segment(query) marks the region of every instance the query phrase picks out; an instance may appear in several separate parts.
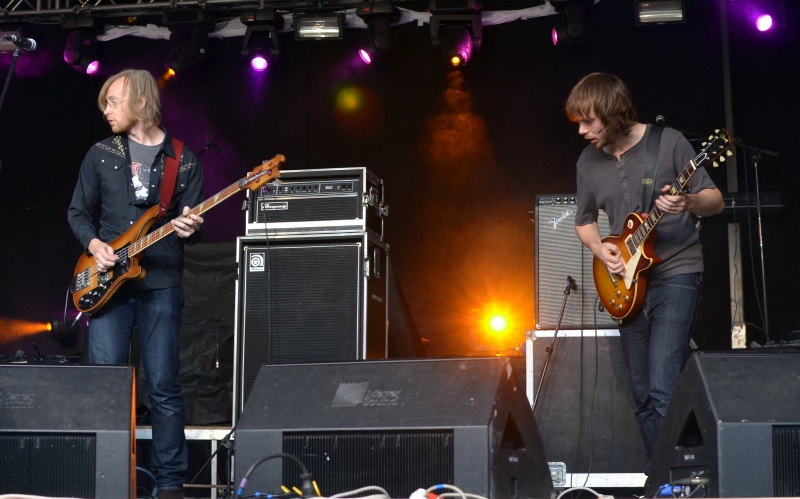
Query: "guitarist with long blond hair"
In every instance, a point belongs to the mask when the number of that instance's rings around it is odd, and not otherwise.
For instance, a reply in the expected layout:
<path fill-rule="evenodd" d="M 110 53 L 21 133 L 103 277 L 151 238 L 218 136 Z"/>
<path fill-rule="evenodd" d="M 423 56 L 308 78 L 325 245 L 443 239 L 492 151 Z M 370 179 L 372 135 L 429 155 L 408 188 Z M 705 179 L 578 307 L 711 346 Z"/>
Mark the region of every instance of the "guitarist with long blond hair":
<path fill-rule="evenodd" d="M 577 161 L 577 189 L 576 232 L 583 244 L 592 251 L 602 270 L 616 282 L 627 272 L 619 246 L 602 240 L 597 223 L 598 209 L 608 214 L 611 234 L 620 234 L 625 228 L 626 216 L 631 213 L 647 215 L 656 206 L 662 213 L 653 244 L 655 255 L 661 262 L 649 269 L 640 312 L 622 319 L 619 326 L 623 352 L 637 409 L 635 413 L 647 451 L 645 473 L 649 473 L 650 464 L 666 410 L 682 370 L 688 360 L 689 344 L 701 298 L 703 265 L 701 245 L 694 218 L 719 214 L 724 207 L 722 195 L 703 168 L 699 169 L 690 178 L 684 193 L 671 190 L 671 185 L 695 156 L 693 148 L 681 134 L 669 128 L 656 130 L 650 125 L 639 123 L 628 87 L 618 77 L 603 73 L 593 73 L 583 78 L 572 90 L 566 102 L 566 112 L 571 121 L 579 123 L 579 134 L 590 142 Z M 649 175 L 642 173 L 645 163 L 653 165 Z M 641 206 L 648 199 L 651 206 Z"/>
<path fill-rule="evenodd" d="M 127 364 L 132 328 L 136 327 L 151 404 L 152 424 L 152 443 L 151 466 L 156 478 L 159 499 L 178 499 L 184 497 L 183 487 L 188 460 L 184 429 L 184 403 L 179 382 L 179 334 L 183 296 L 181 284 L 184 245 L 196 243 L 202 231 L 203 218 L 188 211 L 203 199 L 203 173 L 196 156 L 161 127 L 161 104 L 157 85 L 151 74 L 142 70 L 127 70 L 108 78 L 100 92 L 97 102 L 114 135 L 93 145 L 83 161 L 68 213 L 69 224 L 85 251 L 93 256 L 96 266 L 93 275 L 112 275 L 121 264 L 119 253 L 108 244 L 128 230 L 152 206 L 165 202 L 163 215 L 152 228 L 172 224 L 175 233 L 148 248 L 140 264 L 147 271 L 143 279 L 132 281 L 113 296 L 104 307 L 91 316 L 89 335 L 89 362 L 93 364 Z M 98 232 L 93 221 L 94 209 L 98 203 L 101 209 Z M 170 171 L 178 173 L 169 183 Z"/>

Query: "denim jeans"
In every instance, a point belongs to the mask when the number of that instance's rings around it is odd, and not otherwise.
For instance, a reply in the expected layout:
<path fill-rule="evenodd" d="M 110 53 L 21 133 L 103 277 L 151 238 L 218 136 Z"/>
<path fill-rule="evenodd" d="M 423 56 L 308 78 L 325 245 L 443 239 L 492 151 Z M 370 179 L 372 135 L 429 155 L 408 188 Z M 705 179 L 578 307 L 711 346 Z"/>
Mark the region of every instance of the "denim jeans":
<path fill-rule="evenodd" d="M 129 284 L 129 288 L 122 288 L 109 303 L 91 317 L 89 331 L 89 362 L 93 364 L 127 364 L 133 326 L 137 326 L 137 334 L 151 403 L 152 423 L 152 444 L 151 465 L 159 490 L 182 490 L 188 463 L 188 455 L 184 431 L 185 422 L 184 403 L 179 382 L 179 334 L 183 296 L 181 286 L 158 290 L 138 291 Z"/>
<path fill-rule="evenodd" d="M 647 456 L 645 473 L 649 473 L 650 464 L 667 408 L 681 373 L 688 359 L 689 344 L 701 298 L 702 288 L 702 273 L 693 273 L 674 276 L 648 283 L 644 304 L 640 313 L 632 319 L 623 322 L 620 326 L 621 343 L 626 364 L 628 368 L 634 400 L 637 406 L 635 416 L 644 440 Z"/>

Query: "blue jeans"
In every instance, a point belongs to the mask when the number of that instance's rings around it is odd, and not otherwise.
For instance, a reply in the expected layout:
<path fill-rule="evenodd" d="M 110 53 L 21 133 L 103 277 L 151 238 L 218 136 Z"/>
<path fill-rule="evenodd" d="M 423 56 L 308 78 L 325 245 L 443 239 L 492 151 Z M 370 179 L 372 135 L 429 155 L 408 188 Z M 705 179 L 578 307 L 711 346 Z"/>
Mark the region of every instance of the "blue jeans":
<path fill-rule="evenodd" d="M 645 473 L 649 473 L 650 464 L 667 408 L 681 373 L 688 359 L 690 338 L 693 331 L 702 293 L 702 273 L 693 273 L 674 276 L 648 283 L 644 304 L 640 313 L 632 319 L 623 322 L 620 326 L 621 343 L 626 364 L 628 368 L 634 400 L 637 406 L 635 415 L 643 437 L 647 453 Z"/>
<path fill-rule="evenodd" d="M 138 340 L 151 403 L 152 421 L 152 445 L 151 464 L 159 490 L 182 490 L 188 463 L 188 455 L 184 431 L 185 422 L 184 403 L 179 382 L 179 333 L 183 303 L 183 294 L 181 286 L 158 290 L 138 291 L 129 284 L 127 288 L 121 289 L 109 303 L 91 317 L 89 329 L 89 362 L 93 364 L 127 364 L 133 326 L 137 327 Z"/>

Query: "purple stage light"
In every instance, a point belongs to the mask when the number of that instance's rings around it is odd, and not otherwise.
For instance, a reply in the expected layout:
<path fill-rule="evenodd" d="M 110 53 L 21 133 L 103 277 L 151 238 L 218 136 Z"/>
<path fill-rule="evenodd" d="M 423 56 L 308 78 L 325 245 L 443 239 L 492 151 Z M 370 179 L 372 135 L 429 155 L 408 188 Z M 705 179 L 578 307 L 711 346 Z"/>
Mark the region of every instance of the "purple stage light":
<path fill-rule="evenodd" d="M 371 58 L 369 54 L 366 50 L 362 49 L 359 49 L 359 55 L 362 61 L 367 64 L 371 64 Z"/>
<path fill-rule="evenodd" d="M 558 40 L 557 28 L 556 30 L 555 26 L 552 30 L 551 35 L 552 41 L 554 46 L 557 46 Z"/>
<path fill-rule="evenodd" d="M 251 59 L 251 66 L 253 70 L 260 72 L 267 70 L 268 62 L 263 56 L 257 56 Z"/>
<path fill-rule="evenodd" d="M 769 30 L 772 26 L 773 21 L 771 16 L 767 14 L 762 14 L 757 18 L 756 22 L 756 26 L 759 31 L 765 31 Z"/>
<path fill-rule="evenodd" d="M 92 75 L 98 72 L 99 68 L 99 61 L 96 60 L 89 63 L 86 69 L 86 74 L 91 75 Z"/>

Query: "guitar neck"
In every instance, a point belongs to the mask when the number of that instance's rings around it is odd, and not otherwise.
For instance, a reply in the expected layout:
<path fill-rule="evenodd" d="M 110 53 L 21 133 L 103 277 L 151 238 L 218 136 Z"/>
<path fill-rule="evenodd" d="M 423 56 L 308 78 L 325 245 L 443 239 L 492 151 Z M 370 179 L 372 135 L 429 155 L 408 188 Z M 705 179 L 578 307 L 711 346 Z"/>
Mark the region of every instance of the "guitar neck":
<path fill-rule="evenodd" d="M 237 193 L 245 189 L 247 184 L 251 181 L 261 176 L 261 174 L 250 177 L 246 177 L 231 185 L 209 198 L 190 210 L 190 214 L 200 215 L 208 211 L 213 207 Z M 174 228 L 171 223 L 167 223 L 156 230 L 133 242 L 128 248 L 128 256 L 134 256 L 174 232 Z"/>
<path fill-rule="evenodd" d="M 657 224 L 663 216 L 666 213 L 655 205 L 642 223 L 627 242 L 629 251 L 633 254 L 638 250 L 646 239 L 655 228 Z M 705 159 L 706 153 L 702 153 L 691 160 L 672 184 L 668 192 L 671 195 L 678 195 L 684 192 L 686 186 L 691 178 L 700 167 L 698 165 L 700 159 Z"/>

